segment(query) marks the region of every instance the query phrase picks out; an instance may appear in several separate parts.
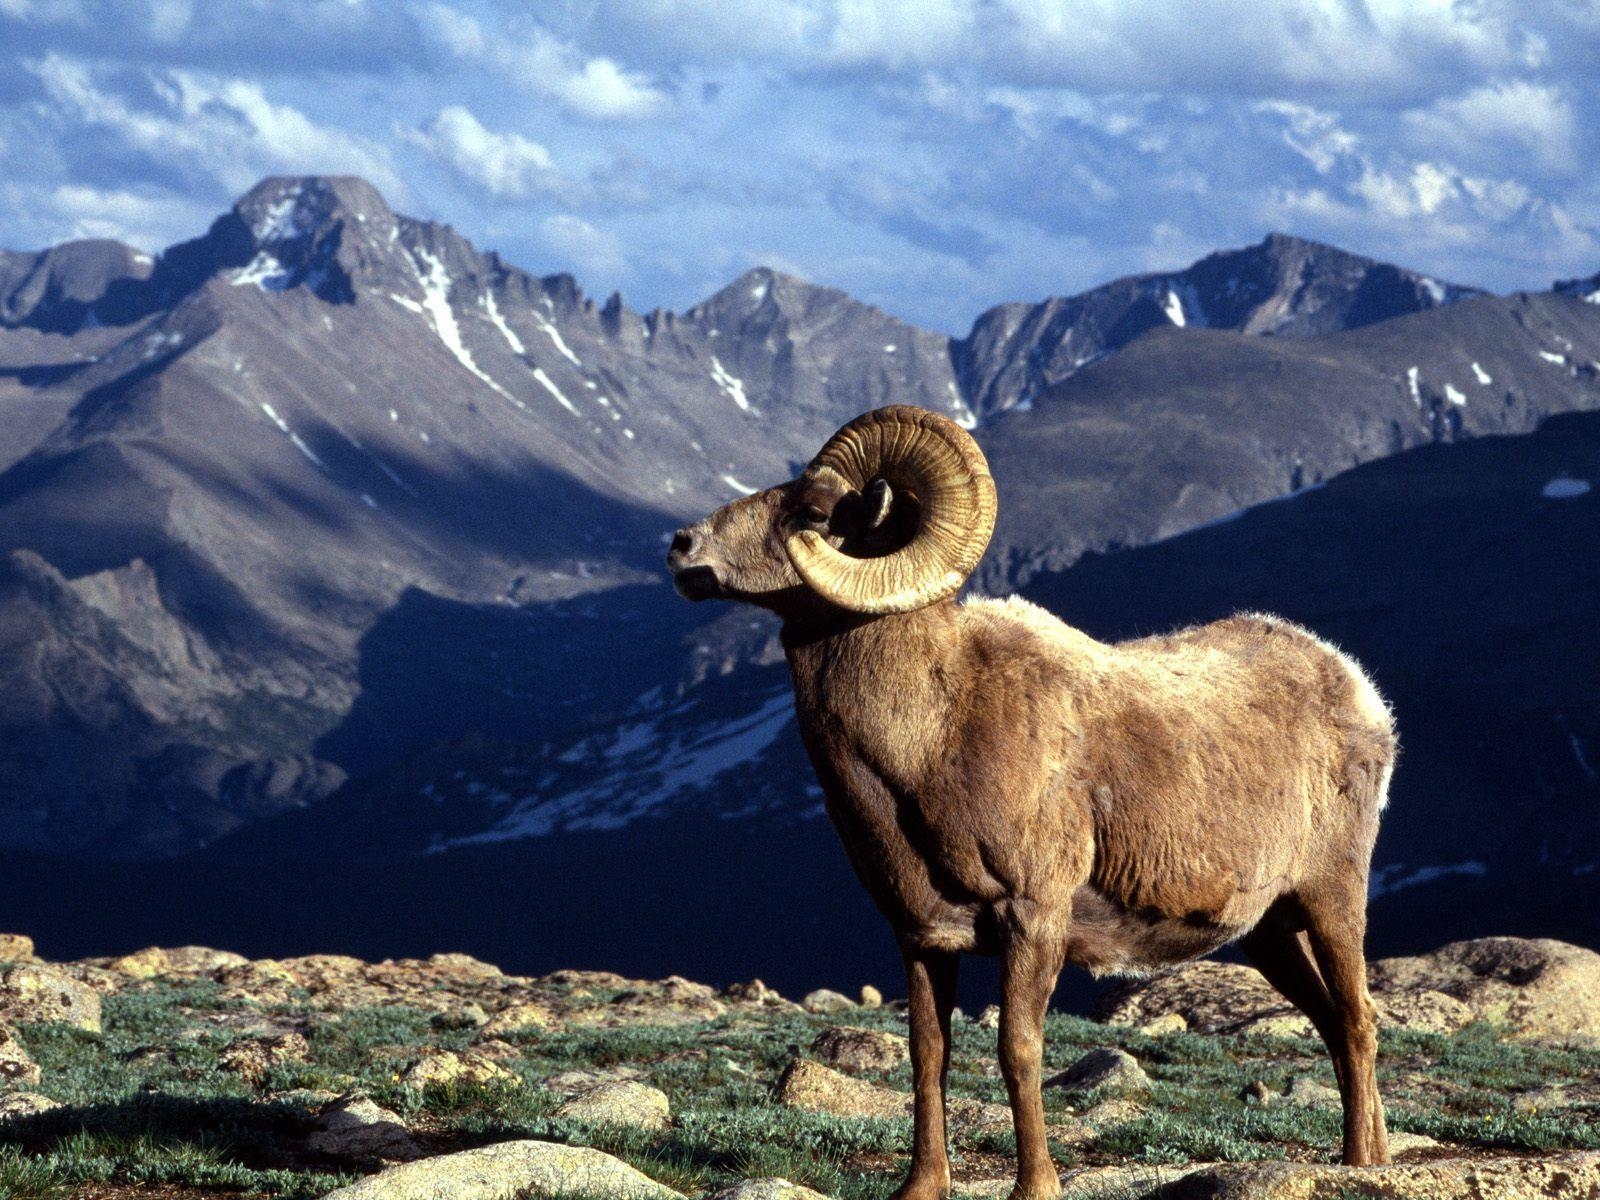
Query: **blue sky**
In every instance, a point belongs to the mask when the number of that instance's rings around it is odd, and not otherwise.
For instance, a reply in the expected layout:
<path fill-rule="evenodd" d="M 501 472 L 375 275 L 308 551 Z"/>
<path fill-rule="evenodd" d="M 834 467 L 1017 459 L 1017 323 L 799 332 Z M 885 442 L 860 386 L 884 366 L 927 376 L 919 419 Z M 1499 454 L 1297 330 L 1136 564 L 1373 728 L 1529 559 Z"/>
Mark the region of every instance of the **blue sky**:
<path fill-rule="evenodd" d="M 27 250 L 76 236 L 116 236 L 151 250 L 195 234 L 261 175 L 349 172 L 369 177 L 400 211 L 450 222 L 477 242 L 538 273 L 569 270 L 597 297 L 619 288 L 635 307 L 686 307 L 760 263 L 839 287 L 912 321 L 958 333 L 991 303 L 1071 292 L 1126 272 L 1181 266 L 1215 248 L 1251 244 L 1273 229 L 1309 236 L 1465 283 L 1509 291 L 1600 268 L 1600 4 L 1329 0 L 1027 3 L 1020 0 L 572 0 L 512 5 L 433 0 L 0 0 L 0 245 Z"/>

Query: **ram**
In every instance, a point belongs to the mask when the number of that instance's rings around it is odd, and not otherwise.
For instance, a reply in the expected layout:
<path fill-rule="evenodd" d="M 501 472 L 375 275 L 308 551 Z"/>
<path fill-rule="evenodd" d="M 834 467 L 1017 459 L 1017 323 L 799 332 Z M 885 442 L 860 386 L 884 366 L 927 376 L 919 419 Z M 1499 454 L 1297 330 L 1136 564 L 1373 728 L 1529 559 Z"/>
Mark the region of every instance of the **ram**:
<path fill-rule="evenodd" d="M 682 596 L 751 602 L 779 615 L 802 736 L 850 862 L 898 937 L 908 976 L 914 1091 L 914 1144 L 909 1178 L 897 1196 L 927 1200 L 949 1193 L 944 1094 L 959 953 L 998 955 L 1002 963 L 999 1057 L 1017 1131 L 1017 1198 L 1056 1196 L 1060 1184 L 1047 1149 L 1040 1081 L 1044 1018 L 1060 969 L 1069 961 L 1097 973 L 1140 973 L 1237 943 L 1262 974 L 1312 1021 L 1329 1048 L 1343 1098 L 1345 1163 L 1386 1163 L 1387 1137 L 1375 1075 L 1377 1033 L 1363 956 L 1368 865 L 1397 750 L 1391 712 L 1354 661 L 1288 621 L 1253 614 L 1119 644 L 1100 643 L 1024 600 L 953 600 L 988 545 L 998 502 L 979 446 L 949 419 L 914 407 L 870 411 L 840 429 L 796 480 L 735 501 L 675 535 L 667 561 Z"/>

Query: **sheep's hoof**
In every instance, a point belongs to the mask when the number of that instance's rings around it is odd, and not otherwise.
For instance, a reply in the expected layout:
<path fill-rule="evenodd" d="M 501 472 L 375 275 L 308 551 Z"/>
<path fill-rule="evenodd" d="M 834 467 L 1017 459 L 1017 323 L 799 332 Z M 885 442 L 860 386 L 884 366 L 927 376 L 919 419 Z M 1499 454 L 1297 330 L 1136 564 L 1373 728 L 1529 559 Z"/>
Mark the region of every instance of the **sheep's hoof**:
<path fill-rule="evenodd" d="M 951 1192 L 951 1185 L 948 1179 L 941 1182 L 932 1182 L 921 1180 L 910 1179 L 891 1195 L 890 1200 L 950 1200 Z"/>
<path fill-rule="evenodd" d="M 1057 1200 L 1062 1190 L 1058 1177 L 1052 1173 L 1035 1181 L 1025 1181 L 1020 1179 L 1010 1193 L 1009 1200 Z"/>

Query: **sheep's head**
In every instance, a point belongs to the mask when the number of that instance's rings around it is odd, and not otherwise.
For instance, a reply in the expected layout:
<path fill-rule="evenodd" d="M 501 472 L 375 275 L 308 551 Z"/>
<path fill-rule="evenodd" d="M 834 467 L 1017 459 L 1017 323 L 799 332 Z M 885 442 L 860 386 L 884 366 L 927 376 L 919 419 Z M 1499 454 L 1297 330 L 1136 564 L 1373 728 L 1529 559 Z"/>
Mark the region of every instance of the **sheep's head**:
<path fill-rule="evenodd" d="M 892 406 L 864 414 L 838 430 L 796 480 L 732 502 L 676 534 L 667 561 L 679 592 L 691 600 L 715 598 L 742 600 L 787 613 L 820 599 L 837 608 L 864 613 L 908 612 L 954 595 L 978 562 L 992 534 L 996 511 L 995 488 L 982 453 L 969 434 L 943 416 L 915 407 Z"/>

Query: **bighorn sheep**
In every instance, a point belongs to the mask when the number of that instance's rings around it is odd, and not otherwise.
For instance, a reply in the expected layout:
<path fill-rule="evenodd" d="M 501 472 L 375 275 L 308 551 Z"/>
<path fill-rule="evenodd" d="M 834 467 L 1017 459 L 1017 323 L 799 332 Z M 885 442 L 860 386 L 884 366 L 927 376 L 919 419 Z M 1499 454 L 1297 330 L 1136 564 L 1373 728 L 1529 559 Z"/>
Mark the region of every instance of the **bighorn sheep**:
<path fill-rule="evenodd" d="M 1375 1078 L 1376 1026 L 1362 955 L 1369 860 L 1397 749 L 1390 711 L 1353 660 L 1290 622 L 1248 614 L 1162 636 L 1104 645 L 1021 599 L 952 601 L 989 542 L 998 503 L 986 461 L 972 437 L 947 419 L 919 408 L 891 407 L 863 414 L 837 432 L 796 480 L 730 503 L 675 535 L 667 562 L 685 598 L 744 600 L 780 615 L 801 732 L 850 862 L 897 934 L 908 974 L 914 1089 L 914 1147 L 909 1177 L 897 1196 L 927 1200 L 949 1193 L 944 1092 L 958 953 L 999 955 L 1003 963 L 999 1055 L 1015 1121 L 1019 1164 L 1014 1198 L 1055 1197 L 1060 1186 L 1047 1150 L 1040 1081 L 1044 1015 L 1064 961 L 1098 972 L 1137 972 L 1196 957 L 1235 939 L 1262 974 L 1312 1020 L 1330 1050 L 1343 1098 L 1345 1163 L 1386 1163 L 1387 1135 Z"/>

